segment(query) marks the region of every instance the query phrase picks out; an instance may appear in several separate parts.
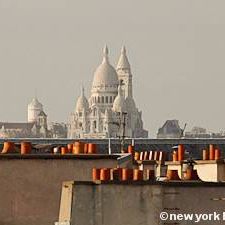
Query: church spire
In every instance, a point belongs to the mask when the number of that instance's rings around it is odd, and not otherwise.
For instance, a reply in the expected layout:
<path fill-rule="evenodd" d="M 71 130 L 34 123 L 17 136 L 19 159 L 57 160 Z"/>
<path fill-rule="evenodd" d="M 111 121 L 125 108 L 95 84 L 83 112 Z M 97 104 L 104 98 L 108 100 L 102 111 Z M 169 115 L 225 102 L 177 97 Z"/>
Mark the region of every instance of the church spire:
<path fill-rule="evenodd" d="M 119 60 L 117 66 L 117 71 L 120 70 L 130 70 L 130 65 L 126 54 L 126 50 L 125 46 L 122 46 L 120 58 L 119 56 Z"/>
<path fill-rule="evenodd" d="M 103 62 L 102 63 L 108 62 L 108 57 L 109 51 L 107 45 L 105 45 L 103 49 Z"/>
<path fill-rule="evenodd" d="M 127 55 L 126 54 L 126 49 L 124 45 L 123 45 L 121 50 L 121 54 Z"/>

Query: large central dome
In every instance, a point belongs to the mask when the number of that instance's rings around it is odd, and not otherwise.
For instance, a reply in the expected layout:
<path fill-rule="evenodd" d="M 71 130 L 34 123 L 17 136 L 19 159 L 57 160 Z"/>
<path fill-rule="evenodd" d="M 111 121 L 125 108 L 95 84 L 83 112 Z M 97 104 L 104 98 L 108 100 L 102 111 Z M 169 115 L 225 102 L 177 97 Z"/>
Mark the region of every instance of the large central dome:
<path fill-rule="evenodd" d="M 103 51 L 103 60 L 102 62 L 96 70 L 94 74 L 94 77 L 92 87 L 94 89 L 109 89 L 117 91 L 118 83 L 118 76 L 116 70 L 110 64 L 108 58 L 108 50 L 107 46 L 106 46 Z"/>

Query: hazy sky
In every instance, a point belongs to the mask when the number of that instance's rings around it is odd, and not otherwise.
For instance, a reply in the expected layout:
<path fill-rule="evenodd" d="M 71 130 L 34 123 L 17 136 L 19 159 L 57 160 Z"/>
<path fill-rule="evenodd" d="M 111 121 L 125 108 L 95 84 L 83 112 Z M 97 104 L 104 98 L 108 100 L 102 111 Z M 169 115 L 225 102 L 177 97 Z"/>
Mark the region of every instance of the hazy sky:
<path fill-rule="evenodd" d="M 67 121 L 69 113 L 74 110 L 76 100 L 80 92 L 80 85 L 84 84 L 88 97 L 93 77 L 93 73 L 102 59 L 102 48 L 107 42 L 110 52 L 110 63 L 116 65 L 122 44 L 126 45 L 129 59 L 132 67 L 135 100 L 137 105 L 143 112 L 144 126 L 149 130 L 151 135 L 155 134 L 158 128 L 168 119 L 179 119 L 181 127 L 186 121 L 190 130 L 195 125 L 205 127 L 212 131 L 225 130 L 225 10 L 225 1 L 208 0 L 154 0 L 139 1 L 123 0 L 66 0 L 0 0 L 0 106 L 0 121 L 27 121 L 27 105 L 34 95 L 36 88 L 39 100 L 43 103 L 50 121 Z"/>

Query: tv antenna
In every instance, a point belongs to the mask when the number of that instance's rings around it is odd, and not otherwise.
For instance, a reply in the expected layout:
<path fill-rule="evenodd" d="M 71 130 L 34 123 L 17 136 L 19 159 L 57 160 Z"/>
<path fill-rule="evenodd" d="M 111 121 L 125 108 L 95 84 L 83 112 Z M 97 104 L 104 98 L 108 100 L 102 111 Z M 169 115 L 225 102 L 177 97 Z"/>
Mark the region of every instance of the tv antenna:
<path fill-rule="evenodd" d="M 187 124 L 186 122 L 183 129 L 181 129 L 181 133 L 180 137 L 182 138 L 184 136 L 184 132 L 186 128 Z"/>
<path fill-rule="evenodd" d="M 126 134 L 125 136 L 126 126 L 127 112 L 122 112 L 117 114 L 121 115 L 120 116 L 120 118 L 119 122 L 109 122 L 109 124 L 111 124 L 116 125 L 119 129 L 120 133 L 119 131 L 119 135 L 116 136 L 118 137 L 120 141 L 120 145 L 121 153 L 124 153 L 124 149 Z"/>

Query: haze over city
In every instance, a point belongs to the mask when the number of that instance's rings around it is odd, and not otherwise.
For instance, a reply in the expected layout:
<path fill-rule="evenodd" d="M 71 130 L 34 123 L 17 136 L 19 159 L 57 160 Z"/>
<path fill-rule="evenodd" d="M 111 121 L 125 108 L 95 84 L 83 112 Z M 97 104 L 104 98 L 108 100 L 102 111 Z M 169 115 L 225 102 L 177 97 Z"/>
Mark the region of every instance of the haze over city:
<path fill-rule="evenodd" d="M 125 44 L 132 71 L 134 95 L 137 105 L 143 112 L 144 127 L 149 130 L 150 136 L 154 136 L 160 126 L 168 119 L 179 119 L 181 127 L 186 122 L 189 130 L 196 125 L 201 126 L 213 131 L 225 130 L 225 104 L 223 104 L 225 73 L 224 61 L 225 55 L 225 17 L 224 13 L 225 1 L 145 1 L 132 3 L 128 0 L 120 1 L 67 1 L 51 0 L 39 1 L 23 0 L 19 2 L 14 0 L 2 0 L 0 4 L 0 75 L 1 79 L 0 100 L 1 104 L 0 121 L 27 121 L 27 105 L 35 94 L 35 89 L 39 99 L 43 104 L 50 121 L 67 121 L 70 112 L 74 109 L 77 98 L 80 94 L 81 84 L 86 88 L 86 96 L 90 95 L 89 91 L 91 86 L 94 72 L 102 59 L 102 48 L 106 43 L 109 48 L 109 59 L 112 65 L 116 65 L 120 52 L 121 46 Z"/>

